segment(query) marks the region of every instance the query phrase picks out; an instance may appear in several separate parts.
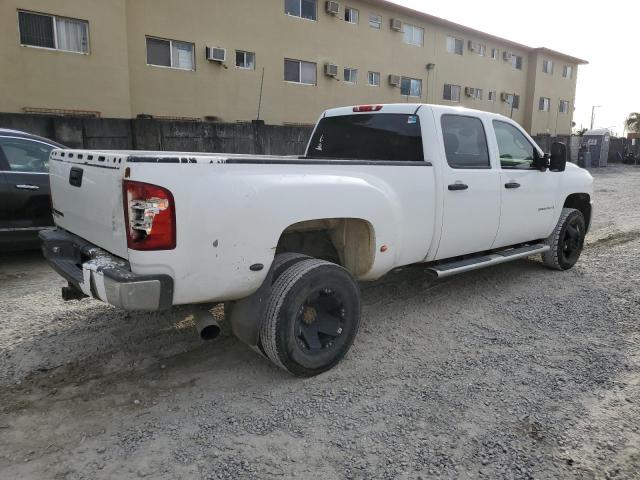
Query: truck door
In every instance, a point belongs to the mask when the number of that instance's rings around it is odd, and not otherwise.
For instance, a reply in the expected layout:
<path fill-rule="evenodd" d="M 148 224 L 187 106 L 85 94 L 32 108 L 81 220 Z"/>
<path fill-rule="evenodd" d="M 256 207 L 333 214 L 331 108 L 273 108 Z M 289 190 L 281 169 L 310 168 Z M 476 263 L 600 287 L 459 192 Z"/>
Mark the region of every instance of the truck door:
<path fill-rule="evenodd" d="M 550 233 L 559 215 L 558 197 L 560 174 L 547 170 L 543 172 L 533 166 L 534 158 L 540 152 L 517 126 L 505 121 L 493 120 L 493 126 L 500 163 L 500 180 L 501 202 L 500 224 L 494 247 L 495 248 L 546 238 Z"/>
<path fill-rule="evenodd" d="M 0 137 L 0 169 L 4 169 L 3 174 L 5 182 L 2 198 L 7 215 L 3 214 L 3 228 L 18 231 L 37 230 L 44 227 L 53 225 L 49 196 L 49 183 L 47 169 L 49 154 L 54 147 L 48 144 L 31 139 L 12 137 Z"/>
<path fill-rule="evenodd" d="M 441 186 L 444 199 L 441 236 L 435 259 L 440 259 L 478 252 L 490 249 L 498 229 L 500 208 L 499 187 L 499 172 L 491 164 L 486 133 L 487 129 L 480 118 L 470 115 L 458 115 L 446 114 L 441 116 L 442 139 L 444 144 L 443 179 Z"/>

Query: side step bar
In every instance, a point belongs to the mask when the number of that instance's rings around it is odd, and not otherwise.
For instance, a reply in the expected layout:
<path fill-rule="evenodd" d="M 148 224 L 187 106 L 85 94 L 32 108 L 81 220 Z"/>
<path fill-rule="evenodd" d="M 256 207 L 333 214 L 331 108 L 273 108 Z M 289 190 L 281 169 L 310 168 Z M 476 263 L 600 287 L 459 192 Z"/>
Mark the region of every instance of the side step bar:
<path fill-rule="evenodd" d="M 479 269 L 515 260 L 548 251 L 551 248 L 547 245 L 541 243 L 515 248 L 511 248 L 495 252 L 494 253 L 471 258 L 443 263 L 430 267 L 427 270 L 435 274 L 437 278 L 443 278 L 473 270 Z"/>

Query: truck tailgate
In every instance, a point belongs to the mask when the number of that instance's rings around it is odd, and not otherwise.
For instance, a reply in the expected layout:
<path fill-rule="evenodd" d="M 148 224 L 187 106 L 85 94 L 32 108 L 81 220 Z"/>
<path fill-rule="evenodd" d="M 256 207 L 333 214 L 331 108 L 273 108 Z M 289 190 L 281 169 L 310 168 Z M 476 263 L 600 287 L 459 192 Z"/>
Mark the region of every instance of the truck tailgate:
<path fill-rule="evenodd" d="M 127 157 L 120 152 L 105 152 L 78 150 L 53 150 L 49 161 L 51 193 L 54 218 L 56 225 L 121 258 L 127 258 L 127 245 L 122 193 L 122 181 Z"/>

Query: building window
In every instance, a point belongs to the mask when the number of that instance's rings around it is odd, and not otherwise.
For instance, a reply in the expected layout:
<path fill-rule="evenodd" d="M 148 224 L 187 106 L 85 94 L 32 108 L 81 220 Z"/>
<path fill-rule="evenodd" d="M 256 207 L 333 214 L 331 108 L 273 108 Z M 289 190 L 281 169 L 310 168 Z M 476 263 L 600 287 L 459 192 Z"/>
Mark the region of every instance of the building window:
<path fill-rule="evenodd" d="M 236 51 L 236 67 L 242 69 L 255 70 L 255 53 L 251 52 L 241 51 Z"/>
<path fill-rule="evenodd" d="M 368 85 L 373 86 L 379 87 L 380 85 L 380 73 L 378 72 L 370 72 L 372 71 L 368 72 Z"/>
<path fill-rule="evenodd" d="M 360 23 L 359 22 L 359 11 L 356 9 L 349 7 L 345 7 L 345 11 L 344 20 L 349 23 L 356 24 Z"/>
<path fill-rule="evenodd" d="M 543 73 L 549 74 L 553 74 L 553 62 L 550 60 L 543 60 L 542 65 L 542 69 Z"/>
<path fill-rule="evenodd" d="M 344 81 L 348 83 L 357 83 L 357 79 L 358 71 L 357 69 L 349 68 L 344 68 Z"/>
<path fill-rule="evenodd" d="M 564 100 L 560 100 L 559 107 L 559 113 L 563 113 L 564 114 L 569 113 L 569 101 Z"/>
<path fill-rule="evenodd" d="M 507 103 L 511 108 L 515 109 L 519 109 L 519 103 L 520 97 L 521 96 L 513 94 L 503 93 L 501 95 L 501 100 Z"/>
<path fill-rule="evenodd" d="M 71 52 L 84 53 L 89 53 L 89 46 L 88 23 L 87 21 L 55 16 L 51 15 L 31 13 L 32 12 L 19 11 L 18 16 L 20 35 L 20 43 L 23 45 L 54 49 Z"/>
<path fill-rule="evenodd" d="M 444 86 L 443 99 L 455 102 L 460 102 L 460 98 L 461 86 L 449 84 L 445 84 Z"/>
<path fill-rule="evenodd" d="M 562 75 L 564 79 L 565 78 L 571 79 L 572 77 L 573 67 L 568 65 L 564 65 L 563 67 L 563 71 Z"/>
<path fill-rule="evenodd" d="M 316 63 L 290 59 L 284 59 L 284 81 L 311 85 L 316 85 Z"/>
<path fill-rule="evenodd" d="M 497 101 L 496 100 L 497 92 L 495 91 L 489 91 L 488 94 L 488 101 L 493 102 Z"/>
<path fill-rule="evenodd" d="M 477 100 L 482 100 L 483 98 L 483 89 L 475 88 L 473 94 L 474 92 L 473 98 L 475 98 Z"/>
<path fill-rule="evenodd" d="M 446 46 L 447 52 L 459 55 L 463 55 L 463 45 L 464 43 L 462 39 L 456 38 L 451 36 L 447 36 L 446 41 Z"/>
<path fill-rule="evenodd" d="M 371 14 L 370 12 L 369 17 L 369 26 L 372 28 L 380 30 L 381 29 L 382 21 L 382 16 L 375 14 Z"/>
<path fill-rule="evenodd" d="M 499 49 L 497 48 L 492 48 L 491 51 L 491 59 L 493 59 L 495 60 L 499 58 Z"/>
<path fill-rule="evenodd" d="M 291 16 L 298 17 L 310 20 L 317 20 L 317 0 L 285 0 L 285 14 Z"/>
<path fill-rule="evenodd" d="M 147 59 L 147 64 L 152 65 L 187 70 L 195 70 L 194 53 L 194 44 L 186 42 L 156 38 L 154 37 L 146 37 Z"/>
<path fill-rule="evenodd" d="M 518 55 L 512 54 L 511 59 L 512 67 L 515 69 L 522 70 L 523 66 L 523 57 Z"/>
<path fill-rule="evenodd" d="M 411 45 L 422 46 L 424 45 L 424 29 L 420 27 L 405 23 L 403 25 L 403 42 Z"/>
<path fill-rule="evenodd" d="M 486 45 L 484 44 L 478 44 L 477 47 L 476 53 L 481 56 L 485 56 L 486 54 Z"/>
<path fill-rule="evenodd" d="M 539 110 L 542 111 L 548 112 L 550 109 L 550 99 L 546 97 L 540 97 L 539 104 Z"/>
<path fill-rule="evenodd" d="M 422 80 L 405 77 L 402 77 L 401 82 L 401 94 L 404 96 L 421 97 L 422 87 Z"/>

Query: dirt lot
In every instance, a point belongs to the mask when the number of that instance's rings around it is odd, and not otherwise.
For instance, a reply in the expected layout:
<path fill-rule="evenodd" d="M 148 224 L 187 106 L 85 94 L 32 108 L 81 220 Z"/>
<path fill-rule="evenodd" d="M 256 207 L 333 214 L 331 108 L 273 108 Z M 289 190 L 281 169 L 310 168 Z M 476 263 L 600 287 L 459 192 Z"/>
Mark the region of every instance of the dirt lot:
<path fill-rule="evenodd" d="M 231 337 L 202 344 L 186 311 L 150 315 L 123 313 L 92 300 L 65 304 L 58 295 L 62 282 L 35 253 L 0 257 L 0 479 L 205 478 L 581 478 L 640 478 L 640 169 L 613 167 L 596 174 L 596 216 L 585 252 L 576 268 L 564 273 L 545 270 L 537 258 L 491 268 L 434 284 L 420 267 L 406 268 L 364 288 L 364 325 L 350 354 L 334 371 L 304 381 L 287 376 Z"/>

